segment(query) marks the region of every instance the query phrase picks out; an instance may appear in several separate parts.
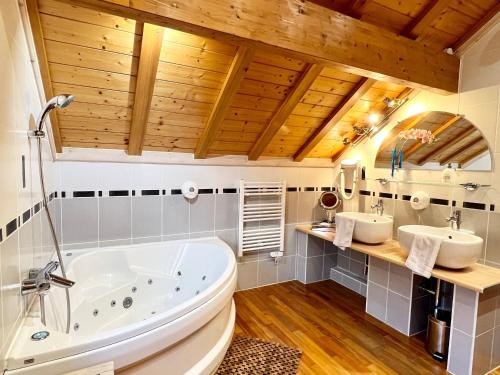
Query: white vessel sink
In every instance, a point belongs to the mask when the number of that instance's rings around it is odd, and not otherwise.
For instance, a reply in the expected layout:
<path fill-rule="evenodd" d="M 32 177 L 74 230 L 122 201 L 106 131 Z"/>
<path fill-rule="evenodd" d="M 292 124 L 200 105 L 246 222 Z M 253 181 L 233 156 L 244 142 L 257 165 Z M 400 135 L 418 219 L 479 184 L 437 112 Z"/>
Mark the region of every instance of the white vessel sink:
<path fill-rule="evenodd" d="M 353 240 L 369 244 L 374 244 L 381 243 L 392 238 L 392 234 L 393 222 L 392 218 L 369 213 L 353 212 L 342 212 L 336 213 L 336 217 L 349 217 L 355 219 L 356 221 L 353 234 Z"/>
<path fill-rule="evenodd" d="M 442 243 L 436 261 L 436 265 L 449 268 L 458 269 L 467 267 L 475 263 L 480 257 L 482 253 L 483 243 L 483 239 L 472 234 L 462 231 L 457 231 L 450 228 L 439 228 L 422 225 L 406 225 L 398 228 L 398 235 L 401 248 L 405 255 L 408 255 L 415 235 L 419 234 L 431 237 L 442 238 Z"/>

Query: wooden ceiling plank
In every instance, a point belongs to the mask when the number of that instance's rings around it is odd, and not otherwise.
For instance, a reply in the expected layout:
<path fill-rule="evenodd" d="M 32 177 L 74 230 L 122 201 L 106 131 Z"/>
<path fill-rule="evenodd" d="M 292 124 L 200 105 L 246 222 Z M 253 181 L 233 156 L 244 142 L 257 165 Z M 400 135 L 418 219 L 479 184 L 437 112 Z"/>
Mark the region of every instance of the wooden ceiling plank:
<path fill-rule="evenodd" d="M 28 15 L 31 26 L 35 47 L 38 59 L 38 63 L 42 79 L 45 97 L 48 102 L 54 95 L 48 60 L 44 40 L 43 32 L 37 0 L 27 0 L 26 3 Z M 50 119 L 52 136 L 56 153 L 62 153 L 62 140 L 59 128 L 59 123 L 57 115 L 55 111 L 51 111 L 49 114 Z"/>
<path fill-rule="evenodd" d="M 347 113 L 366 92 L 372 87 L 376 80 L 364 77 L 356 84 L 348 94 L 344 97 L 340 103 L 329 116 L 322 123 L 301 147 L 294 156 L 294 161 L 302 161 L 327 134 Z"/>
<path fill-rule="evenodd" d="M 476 129 L 474 126 L 470 126 L 470 127 L 466 129 L 459 134 L 454 138 L 448 142 L 428 153 L 422 157 L 417 161 L 417 165 L 422 165 L 424 164 L 438 154 L 458 143 L 476 131 Z"/>
<path fill-rule="evenodd" d="M 135 0 L 127 5 L 120 5 L 111 0 L 61 0 L 79 6 L 84 6 L 144 22 L 148 22 L 211 38 L 216 38 L 230 44 L 254 46 L 313 63 L 326 63 L 341 70 L 381 80 L 387 80 L 418 88 L 425 88 L 447 93 L 458 91 L 459 59 L 455 56 L 428 50 L 423 44 L 400 36 L 383 28 L 360 21 L 310 2 L 298 3 L 291 7 L 286 0 L 274 1 L 258 0 L 236 3 L 232 0 L 211 0 L 170 3 L 163 0 Z M 269 10 L 262 14 L 261 9 Z"/>
<path fill-rule="evenodd" d="M 446 9 L 453 0 L 433 0 L 422 10 L 423 11 L 409 23 L 401 33 L 401 35 L 414 39 L 416 39 L 420 35 L 431 25 L 434 20 L 436 20 L 443 10 Z"/>
<path fill-rule="evenodd" d="M 436 138 L 442 133 L 456 123 L 464 117 L 461 115 L 457 115 L 452 117 L 446 121 L 432 132 L 432 135 Z M 423 146 L 425 145 L 425 144 L 421 142 L 417 142 L 413 145 L 410 148 L 404 152 L 404 155 L 407 159 L 417 151 Z"/>
<path fill-rule="evenodd" d="M 471 28 L 464 34 L 453 44 L 452 49 L 455 51 L 460 51 L 465 49 L 472 41 L 474 39 L 481 33 L 481 30 L 487 28 L 487 25 L 491 24 L 494 25 L 500 18 L 500 3 L 497 3 Z M 496 18 L 496 22 L 494 21 Z"/>
<path fill-rule="evenodd" d="M 452 162 L 456 157 L 469 148 L 482 141 L 483 139 L 482 135 L 479 135 L 457 150 L 452 153 L 452 154 L 447 156 L 439 161 L 440 165 L 445 165 Z"/>
<path fill-rule="evenodd" d="M 207 157 L 209 148 L 214 141 L 221 125 L 231 105 L 233 99 L 245 75 L 254 53 L 254 49 L 244 46 L 240 46 L 237 51 L 229 69 L 228 73 L 209 116 L 205 127 L 196 147 L 194 156 L 198 159 Z"/>
<path fill-rule="evenodd" d="M 147 122 L 153 96 L 157 70 L 162 46 L 164 27 L 146 23 L 143 27 L 143 33 L 136 85 L 129 140 L 128 151 L 128 155 L 141 155 L 144 143 L 144 137 L 146 132 Z"/>
<path fill-rule="evenodd" d="M 249 154 L 249 160 L 257 160 L 265 150 L 279 130 L 286 121 L 302 98 L 322 71 L 323 67 L 322 65 L 314 64 L 309 64 L 305 69 L 295 86 L 291 90 L 279 108 L 274 114 L 263 132 L 257 141 L 253 146 Z"/>

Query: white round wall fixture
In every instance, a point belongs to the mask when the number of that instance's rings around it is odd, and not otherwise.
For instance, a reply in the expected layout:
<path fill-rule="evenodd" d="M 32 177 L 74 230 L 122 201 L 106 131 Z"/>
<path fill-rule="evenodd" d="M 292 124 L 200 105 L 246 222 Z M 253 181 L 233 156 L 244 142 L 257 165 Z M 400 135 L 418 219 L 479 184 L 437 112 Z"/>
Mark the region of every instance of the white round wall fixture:
<path fill-rule="evenodd" d="M 422 210 L 428 207 L 430 203 L 430 198 L 428 194 L 426 192 L 422 191 L 418 191 L 414 193 L 413 193 L 410 198 L 410 203 L 411 207 L 415 210 Z"/>
<path fill-rule="evenodd" d="M 198 195 L 198 187 L 195 182 L 189 181 L 187 181 L 183 183 L 181 188 L 183 195 L 186 199 L 191 199 L 189 200 L 196 198 Z"/>

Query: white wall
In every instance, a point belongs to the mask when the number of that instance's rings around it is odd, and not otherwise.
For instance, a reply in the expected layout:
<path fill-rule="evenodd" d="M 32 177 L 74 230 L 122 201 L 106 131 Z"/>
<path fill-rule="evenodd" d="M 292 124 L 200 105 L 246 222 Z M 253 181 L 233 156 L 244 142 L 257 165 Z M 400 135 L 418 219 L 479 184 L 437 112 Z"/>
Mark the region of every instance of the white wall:
<path fill-rule="evenodd" d="M 35 149 L 29 143 L 26 132 L 37 116 L 41 106 L 34 73 L 20 11 L 17 0 L 1 0 L 0 5 L 0 80 L 2 92 L 0 103 L 0 226 L 4 238 L 0 243 L 1 286 L 0 311 L 0 354 L 2 359 L 23 314 L 26 302 L 21 299 L 19 291 L 19 281 L 27 275 L 27 269 L 36 262 L 40 264 L 45 259 L 35 259 L 42 254 L 42 227 L 41 212 L 24 223 L 21 217 L 21 226 L 6 239 L 6 225 L 23 214 L 41 200 L 37 171 L 35 167 Z M 47 163 L 46 171 L 50 190 L 54 190 L 57 183 L 57 169 L 51 161 L 50 152 L 43 155 Z M 26 158 L 26 167 L 27 187 L 23 190 L 21 175 L 21 160 L 23 154 Z M 45 140 L 45 149 L 48 150 L 48 144 Z"/>

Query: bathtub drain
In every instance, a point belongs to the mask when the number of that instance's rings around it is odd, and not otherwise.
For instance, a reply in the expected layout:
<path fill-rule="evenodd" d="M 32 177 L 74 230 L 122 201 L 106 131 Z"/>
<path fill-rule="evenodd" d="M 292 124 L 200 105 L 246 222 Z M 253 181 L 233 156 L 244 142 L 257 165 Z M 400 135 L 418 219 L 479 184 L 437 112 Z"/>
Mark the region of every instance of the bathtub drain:
<path fill-rule="evenodd" d="M 123 307 L 127 309 L 131 307 L 133 303 L 133 299 L 130 297 L 126 297 L 125 299 L 124 297 L 123 303 Z"/>
<path fill-rule="evenodd" d="M 49 336 L 49 332 L 47 331 L 41 331 L 34 333 L 31 337 L 31 339 L 34 341 L 40 341 L 45 339 Z"/>

